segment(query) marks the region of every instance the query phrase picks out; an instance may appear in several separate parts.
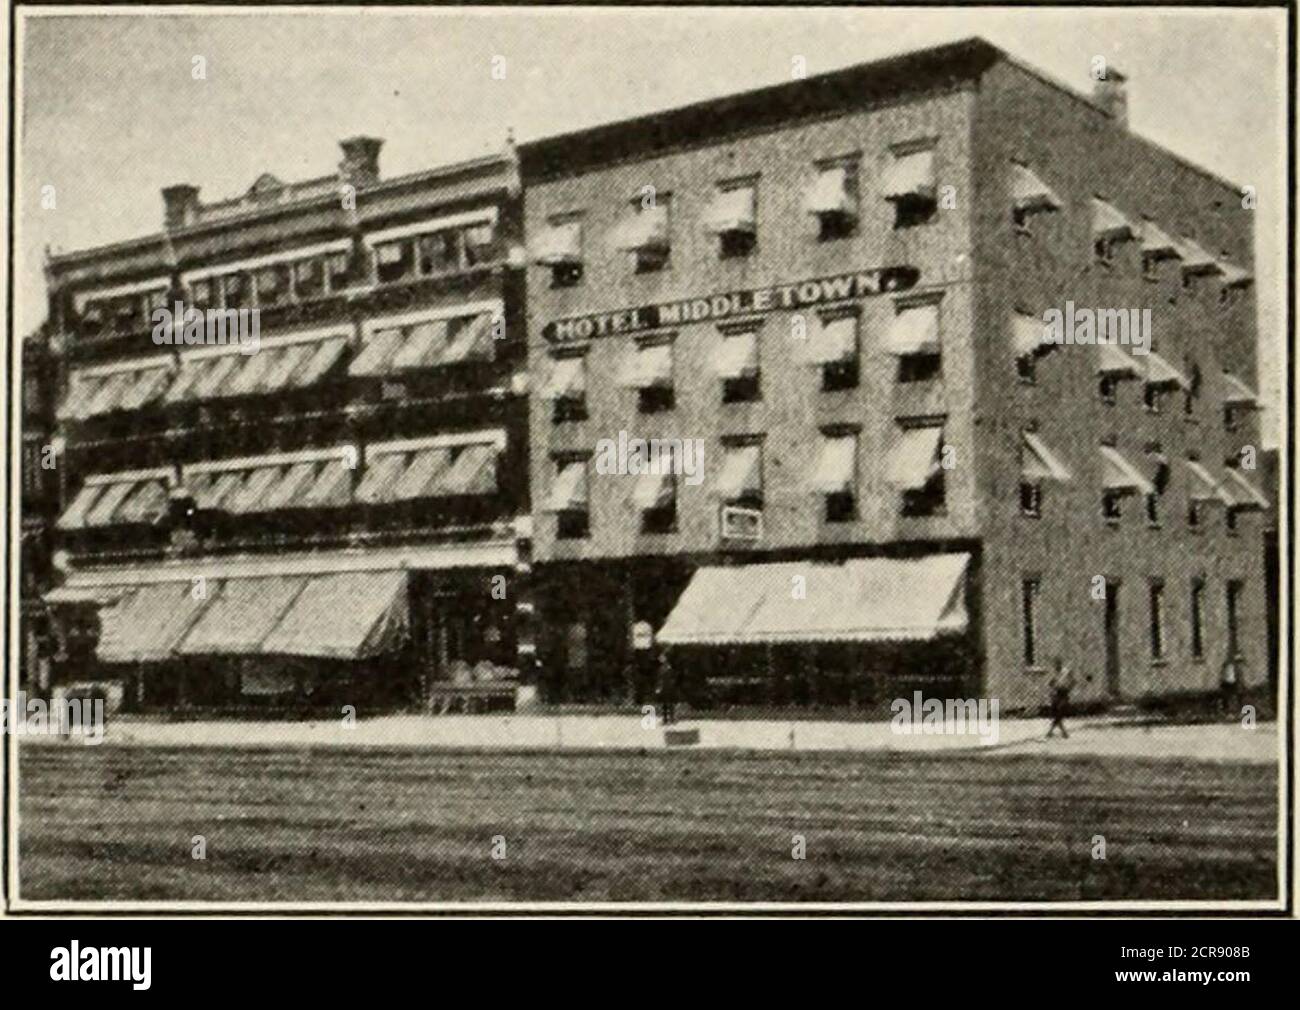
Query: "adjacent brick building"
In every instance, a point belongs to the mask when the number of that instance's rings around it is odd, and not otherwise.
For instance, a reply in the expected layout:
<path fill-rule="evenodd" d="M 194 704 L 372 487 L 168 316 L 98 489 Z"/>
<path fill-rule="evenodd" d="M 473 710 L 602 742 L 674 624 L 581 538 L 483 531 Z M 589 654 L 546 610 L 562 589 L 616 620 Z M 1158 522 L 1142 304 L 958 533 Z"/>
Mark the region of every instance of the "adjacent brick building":
<path fill-rule="evenodd" d="M 388 180 L 379 173 L 379 139 L 345 140 L 338 173 L 296 184 L 263 175 L 239 198 L 204 204 L 197 188 L 182 184 L 163 191 L 165 228 L 141 239 L 55 256 L 49 264 L 50 326 L 60 349 L 58 539 L 64 554 L 62 584 L 46 595 L 60 642 L 55 680 L 125 684 L 128 705 L 222 705 L 341 698 L 358 706 L 415 703 L 445 684 L 513 687 L 517 675 L 514 577 L 520 565 L 519 520 L 528 510 L 519 179 L 514 151 Z M 229 310 L 227 340 L 203 325 L 170 344 L 160 311 L 175 309 L 178 321 L 189 311 Z M 259 340 L 243 345 L 230 340 L 237 319 L 259 322 Z"/>
<path fill-rule="evenodd" d="M 1079 673 L 1081 698 L 1102 701 L 1214 689 L 1227 654 L 1244 657 L 1250 686 L 1265 677 L 1265 607 L 1257 512 L 1265 505 L 1251 474 L 1258 446 L 1251 216 L 1238 189 L 1128 131 L 1122 77 L 1112 70 L 1091 99 L 1075 94 L 978 39 L 542 141 L 521 149 L 530 262 L 527 287 L 533 522 L 541 655 L 556 697 L 645 694 L 650 633 L 672 650 L 687 693 L 715 699 L 872 703 L 914 686 L 998 696 L 1007 709 L 1041 704 L 1052 659 L 1059 656 Z M 1044 344 L 1043 313 L 1077 308 L 1150 310 L 1152 348 Z M 603 439 L 624 446 L 633 438 L 703 441 L 703 477 L 605 474 Z"/>

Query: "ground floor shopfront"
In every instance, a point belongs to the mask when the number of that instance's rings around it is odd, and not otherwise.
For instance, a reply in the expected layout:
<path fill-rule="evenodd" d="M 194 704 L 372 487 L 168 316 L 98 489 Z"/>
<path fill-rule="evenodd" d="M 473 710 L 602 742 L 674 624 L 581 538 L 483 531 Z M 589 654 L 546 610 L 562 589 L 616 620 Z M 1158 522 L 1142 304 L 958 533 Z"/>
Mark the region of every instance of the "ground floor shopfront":
<path fill-rule="evenodd" d="M 705 710 L 738 706 L 811 706 L 870 710 L 914 689 L 938 696 L 972 696 L 981 682 L 979 637 L 978 554 L 968 549 L 929 550 L 910 545 L 872 556 L 844 556 L 842 551 L 817 556 L 638 558 L 607 562 L 554 562 L 537 566 L 536 584 L 543 696 L 552 701 L 648 702 L 659 694 L 666 656 L 678 699 Z"/>
<path fill-rule="evenodd" d="M 357 714 L 423 706 L 434 692 L 449 685 L 512 697 L 520 675 L 516 646 L 515 598 L 507 591 L 515 564 L 515 545 L 509 542 L 228 559 L 186 559 L 146 567 L 82 569 L 47 596 L 55 637 L 52 686 L 116 685 L 126 709 L 318 708 L 352 705 Z"/>

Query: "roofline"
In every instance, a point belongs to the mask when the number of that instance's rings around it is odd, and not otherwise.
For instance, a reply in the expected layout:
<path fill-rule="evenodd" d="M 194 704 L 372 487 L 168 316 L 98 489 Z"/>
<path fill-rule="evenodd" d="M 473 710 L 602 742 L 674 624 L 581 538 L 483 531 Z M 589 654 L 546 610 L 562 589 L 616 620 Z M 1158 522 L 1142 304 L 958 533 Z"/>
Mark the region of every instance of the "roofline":
<path fill-rule="evenodd" d="M 293 214 L 336 202 L 335 194 L 322 194 L 264 208 L 252 208 L 247 213 L 198 223 L 169 232 L 162 230 L 146 235 L 97 246 L 50 255 L 47 261 L 47 269 L 80 265 L 100 259 L 111 254 L 145 251 L 156 246 L 164 246 L 168 240 L 184 239 L 215 231 L 223 231 L 264 220 Z M 381 180 L 358 190 L 358 197 L 378 195 L 420 183 L 436 182 L 456 175 L 494 166 L 509 168 L 514 160 L 509 153 L 497 153 L 445 164 Z M 304 182 L 285 184 L 291 186 L 323 182 L 331 176 L 321 176 Z M 211 207 L 238 202 L 241 196 L 207 205 Z"/>

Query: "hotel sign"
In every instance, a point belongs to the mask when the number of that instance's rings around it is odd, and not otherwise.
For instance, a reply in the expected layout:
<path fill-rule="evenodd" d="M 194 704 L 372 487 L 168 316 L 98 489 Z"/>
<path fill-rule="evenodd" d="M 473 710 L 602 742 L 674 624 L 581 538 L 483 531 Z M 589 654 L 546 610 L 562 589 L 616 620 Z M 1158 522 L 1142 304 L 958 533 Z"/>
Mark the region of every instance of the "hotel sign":
<path fill-rule="evenodd" d="M 555 343 L 583 342 L 595 338 L 777 311 L 787 311 L 907 290 L 915 286 L 920 276 L 920 270 L 909 266 L 893 266 L 805 280 L 798 282 L 700 297 L 608 312 L 566 318 L 548 323 L 543 330 L 544 338 Z"/>

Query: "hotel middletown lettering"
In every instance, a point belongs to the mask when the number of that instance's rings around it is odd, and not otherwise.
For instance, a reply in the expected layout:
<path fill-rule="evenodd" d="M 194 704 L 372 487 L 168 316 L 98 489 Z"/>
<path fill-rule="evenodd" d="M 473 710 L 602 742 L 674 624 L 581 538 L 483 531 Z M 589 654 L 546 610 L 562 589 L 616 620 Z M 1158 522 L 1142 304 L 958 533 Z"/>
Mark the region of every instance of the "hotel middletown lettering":
<path fill-rule="evenodd" d="M 784 284 L 557 320 L 546 325 L 542 333 L 546 339 L 555 343 L 581 342 L 594 338 L 775 311 L 789 310 L 907 290 L 915 286 L 920 276 L 920 270 L 909 266 L 892 266 Z"/>

